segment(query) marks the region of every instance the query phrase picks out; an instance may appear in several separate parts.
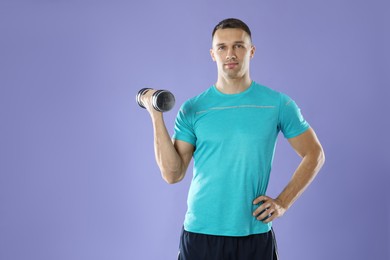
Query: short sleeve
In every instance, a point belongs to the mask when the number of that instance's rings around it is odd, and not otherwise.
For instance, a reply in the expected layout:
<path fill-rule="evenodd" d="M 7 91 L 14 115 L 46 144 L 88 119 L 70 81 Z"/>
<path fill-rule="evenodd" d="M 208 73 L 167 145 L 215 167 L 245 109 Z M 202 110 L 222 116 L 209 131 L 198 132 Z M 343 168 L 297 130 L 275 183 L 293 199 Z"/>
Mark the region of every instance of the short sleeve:
<path fill-rule="evenodd" d="M 310 128 L 310 126 L 307 121 L 303 117 L 299 108 L 293 99 L 283 94 L 281 94 L 280 108 L 279 115 L 279 127 L 283 134 L 285 138 L 289 139 L 297 136 L 301 134 Z"/>
<path fill-rule="evenodd" d="M 177 115 L 175 122 L 174 132 L 173 137 L 174 139 L 183 141 L 187 142 L 191 144 L 195 147 L 196 145 L 196 136 L 194 131 L 193 122 L 193 114 L 190 101 L 186 101 L 181 107 Z"/>

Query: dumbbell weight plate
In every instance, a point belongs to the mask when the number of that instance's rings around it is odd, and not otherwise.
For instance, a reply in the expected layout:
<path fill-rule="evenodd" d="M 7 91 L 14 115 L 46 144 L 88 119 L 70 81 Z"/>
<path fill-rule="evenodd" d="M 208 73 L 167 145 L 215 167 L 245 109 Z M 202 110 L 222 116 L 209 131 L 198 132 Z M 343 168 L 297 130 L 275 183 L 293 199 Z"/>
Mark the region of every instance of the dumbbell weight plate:
<path fill-rule="evenodd" d="M 153 106 L 157 111 L 164 112 L 171 110 L 174 107 L 175 103 L 175 99 L 174 95 L 170 92 L 166 90 L 159 90 L 155 92 L 152 97 L 152 104 Z"/>

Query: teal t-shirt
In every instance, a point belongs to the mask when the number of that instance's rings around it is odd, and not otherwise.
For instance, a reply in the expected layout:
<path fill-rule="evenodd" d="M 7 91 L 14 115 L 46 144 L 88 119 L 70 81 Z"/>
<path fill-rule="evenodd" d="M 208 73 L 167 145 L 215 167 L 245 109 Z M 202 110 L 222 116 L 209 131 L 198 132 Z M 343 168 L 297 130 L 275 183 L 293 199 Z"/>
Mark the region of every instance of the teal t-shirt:
<path fill-rule="evenodd" d="M 188 208 L 184 223 L 184 229 L 191 232 L 214 235 L 233 236 L 243 236 L 268 232 L 271 228 L 271 223 L 266 224 L 256 219 L 252 214 L 258 206 L 252 204 L 254 199 L 266 193 L 278 134 L 280 130 L 286 138 L 291 138 L 301 134 L 309 128 L 309 124 L 304 120 L 296 103 L 287 96 L 281 93 L 256 83 L 252 82 L 251 86 L 243 92 L 236 94 L 225 94 L 218 91 L 216 87 L 212 86 L 199 95 L 186 101 L 179 110 L 176 120 L 173 138 L 190 143 L 195 147 L 193 157 L 194 161 L 193 176 L 188 195 Z"/>

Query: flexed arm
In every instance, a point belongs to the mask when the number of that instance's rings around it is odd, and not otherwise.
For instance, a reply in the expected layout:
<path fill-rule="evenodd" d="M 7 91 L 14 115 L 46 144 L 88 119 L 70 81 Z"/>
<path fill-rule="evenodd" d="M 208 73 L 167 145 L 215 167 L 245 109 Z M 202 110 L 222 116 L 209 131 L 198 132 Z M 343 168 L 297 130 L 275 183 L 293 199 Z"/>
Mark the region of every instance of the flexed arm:
<path fill-rule="evenodd" d="M 151 116 L 154 133 L 154 144 L 155 158 L 161 172 L 163 178 L 167 183 L 172 184 L 181 181 L 184 177 L 194 151 L 194 146 L 186 142 L 171 139 L 167 130 L 163 117 L 163 113 L 154 109 L 152 103 L 152 95 L 157 90 L 148 90 L 141 98 L 143 104 Z"/>

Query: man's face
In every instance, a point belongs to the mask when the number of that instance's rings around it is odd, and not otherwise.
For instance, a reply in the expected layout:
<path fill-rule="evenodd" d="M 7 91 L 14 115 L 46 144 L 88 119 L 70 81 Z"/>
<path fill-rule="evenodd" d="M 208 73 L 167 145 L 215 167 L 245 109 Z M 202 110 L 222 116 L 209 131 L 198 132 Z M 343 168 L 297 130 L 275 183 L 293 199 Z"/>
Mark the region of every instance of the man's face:
<path fill-rule="evenodd" d="M 249 67 L 250 59 L 254 56 L 255 48 L 252 44 L 249 36 L 244 30 L 238 29 L 232 29 L 218 29 L 215 33 L 213 38 L 212 47 L 210 51 L 211 56 L 213 60 L 217 63 L 218 72 L 221 76 L 233 79 L 242 77 L 249 72 Z"/>

